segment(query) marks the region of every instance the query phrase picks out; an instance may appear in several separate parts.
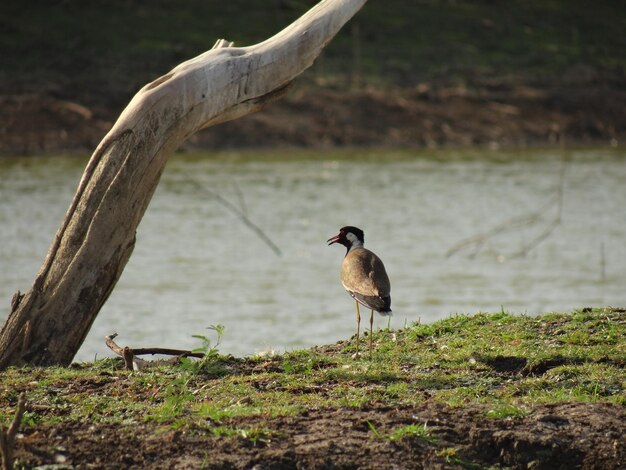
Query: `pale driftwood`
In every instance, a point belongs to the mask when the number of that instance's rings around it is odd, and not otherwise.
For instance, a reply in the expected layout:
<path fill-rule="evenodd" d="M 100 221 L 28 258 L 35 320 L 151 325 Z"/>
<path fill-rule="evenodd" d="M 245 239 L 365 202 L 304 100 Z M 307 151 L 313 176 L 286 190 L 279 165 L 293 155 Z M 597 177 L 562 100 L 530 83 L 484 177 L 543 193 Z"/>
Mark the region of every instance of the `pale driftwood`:
<path fill-rule="evenodd" d="M 144 86 L 135 96 L 97 148 L 88 163 L 73 200 L 31 289 L 23 295 L 17 295 L 12 303 L 12 310 L 0 334 L 0 370 L 12 365 L 68 365 L 77 352 L 99 311 L 114 287 L 133 250 L 136 230 L 157 185 L 169 155 L 189 136 L 203 128 L 240 117 L 257 110 L 283 93 L 292 80 L 310 66 L 323 48 L 346 22 L 362 7 L 366 0 L 324 0 L 291 25 L 270 39 L 253 46 L 237 48 L 222 40 L 211 50 L 174 68 L 171 72 Z"/>

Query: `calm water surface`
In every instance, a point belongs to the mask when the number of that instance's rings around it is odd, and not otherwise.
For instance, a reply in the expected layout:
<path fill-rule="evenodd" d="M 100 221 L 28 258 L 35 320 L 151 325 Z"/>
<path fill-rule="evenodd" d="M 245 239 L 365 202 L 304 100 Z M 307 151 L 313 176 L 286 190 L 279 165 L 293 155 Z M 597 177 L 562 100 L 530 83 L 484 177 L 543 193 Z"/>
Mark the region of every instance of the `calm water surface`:
<path fill-rule="evenodd" d="M 384 260 L 392 282 L 393 328 L 415 321 L 430 322 L 457 312 L 500 311 L 534 314 L 582 307 L 626 304 L 626 151 L 597 150 L 540 150 L 509 152 L 478 150 L 423 152 L 349 151 L 343 152 L 264 152 L 181 155 L 172 158 L 138 231 L 136 248 L 115 290 L 99 315 L 77 358 L 82 361 L 110 355 L 102 337 L 118 331 L 120 345 L 192 348 L 199 345 L 193 334 L 209 334 L 205 327 L 222 323 L 226 328 L 220 351 L 243 356 L 273 349 L 279 351 L 338 341 L 355 333 L 354 305 L 337 278 L 343 247 L 327 247 L 325 241 L 344 225 L 357 225 L 366 231 L 366 245 Z M 12 293 L 29 288 L 66 211 L 86 162 L 86 158 L 0 158 L 0 300 L 0 322 L 5 320 Z M 214 197 L 215 192 L 242 209 L 283 251 L 278 257 Z M 494 231 L 479 244 L 471 245 L 449 257 L 447 252 L 461 241 Z M 561 207 L 555 202 L 562 186 Z M 377 326 L 386 326 L 386 320 L 379 317 Z"/>

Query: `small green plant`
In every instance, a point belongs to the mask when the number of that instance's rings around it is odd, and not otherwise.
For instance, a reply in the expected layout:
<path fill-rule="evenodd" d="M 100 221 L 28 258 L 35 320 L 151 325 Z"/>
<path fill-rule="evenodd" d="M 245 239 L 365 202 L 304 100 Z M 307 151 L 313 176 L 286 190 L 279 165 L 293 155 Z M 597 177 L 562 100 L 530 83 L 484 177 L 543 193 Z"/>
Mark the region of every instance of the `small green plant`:
<path fill-rule="evenodd" d="M 401 440 L 407 438 L 419 438 L 433 443 L 436 441 L 431 435 L 426 423 L 422 425 L 414 424 L 407 425 L 396 429 L 389 435 L 383 435 L 375 426 L 371 421 L 367 420 L 366 422 L 369 428 L 377 439 L 385 439 L 391 441 Z"/>
<path fill-rule="evenodd" d="M 203 353 L 204 355 L 200 361 L 194 362 L 191 368 L 196 374 L 202 370 L 210 373 L 218 358 L 219 358 L 218 347 L 224 334 L 225 328 L 222 324 L 208 326 L 207 330 L 213 330 L 216 334 L 216 338 L 215 345 L 212 345 L 211 339 L 205 335 L 193 335 L 192 337 L 202 340 L 202 345 L 192 351 L 195 353 Z M 186 365 L 189 366 L 191 361 L 186 358 Z"/>
<path fill-rule="evenodd" d="M 376 438 L 381 439 L 383 439 L 383 437 L 378 431 L 374 425 L 374 424 L 367 420 L 366 422 L 368 426 Z"/>
<path fill-rule="evenodd" d="M 426 422 L 422 425 L 414 424 L 407 425 L 399 428 L 395 430 L 390 434 L 388 438 L 392 441 L 399 440 L 407 438 L 418 438 L 426 440 L 431 442 L 435 442 L 435 439 L 431 435 Z"/>
<path fill-rule="evenodd" d="M 214 346 L 206 335 L 194 335 L 193 337 L 200 339 L 203 344 L 192 351 L 203 353 L 203 357 L 199 360 L 187 358 L 181 358 L 179 367 L 181 371 L 165 388 L 165 398 L 163 403 L 159 408 L 157 413 L 149 415 L 147 419 L 159 422 L 166 422 L 179 417 L 186 411 L 187 404 L 194 400 L 194 395 L 190 389 L 190 384 L 196 377 L 201 372 L 212 374 L 216 373 L 219 356 L 217 349 L 223 335 L 224 329 L 223 325 L 213 325 L 206 328 L 215 331 L 217 338 Z"/>
<path fill-rule="evenodd" d="M 148 420 L 152 420 L 158 422 L 166 422 L 176 418 L 184 413 L 187 403 L 193 399 L 193 395 L 189 389 L 188 385 L 189 381 L 187 374 L 181 374 L 165 387 L 165 398 L 163 404 L 158 408 L 158 412 L 148 416 Z"/>
<path fill-rule="evenodd" d="M 514 405 L 504 404 L 493 408 L 487 411 L 486 415 L 490 418 L 495 419 L 520 418 L 526 416 L 528 413 L 523 409 Z"/>
<path fill-rule="evenodd" d="M 438 457 L 442 458 L 449 464 L 462 467 L 462 468 L 470 470 L 477 470 L 485 468 L 478 464 L 473 463 L 465 460 L 460 457 L 456 448 L 448 447 L 440 450 L 437 454 Z"/>

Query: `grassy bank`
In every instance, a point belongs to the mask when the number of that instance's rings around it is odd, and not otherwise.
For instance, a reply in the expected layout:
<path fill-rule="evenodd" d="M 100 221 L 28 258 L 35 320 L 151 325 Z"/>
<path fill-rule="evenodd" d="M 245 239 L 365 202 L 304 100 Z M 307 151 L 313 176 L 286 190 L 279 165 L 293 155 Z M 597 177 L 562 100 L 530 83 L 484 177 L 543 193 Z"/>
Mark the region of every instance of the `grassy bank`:
<path fill-rule="evenodd" d="M 567 73 L 572 80 L 586 80 L 589 74 L 623 78 L 626 71 L 624 24 L 626 7 L 622 2 L 608 1 L 587 2 L 576 0 L 494 2 L 490 1 L 388 0 L 384 2 L 369 1 L 328 47 L 309 77 L 325 83 L 336 82 L 345 84 L 364 83 L 409 86 L 422 82 L 440 81 L 470 83 L 479 78 L 511 76 L 537 79 L 558 78 Z M 131 1 L 90 2 L 69 0 L 62 2 L 3 2 L 0 8 L 0 51 L 4 66 L 0 72 L 0 91 L 23 87 L 40 91 L 42 87 L 61 94 L 84 95 L 107 102 L 114 97 L 126 102 L 138 87 L 161 75 L 177 64 L 206 50 L 219 38 L 225 37 L 239 45 L 249 45 L 268 38 L 292 22 L 315 4 L 316 0 L 277 1 L 253 4 L 244 0 L 225 2 L 190 0 L 180 3 L 135 0 Z"/>
<path fill-rule="evenodd" d="M 567 314 L 552 314 L 539 317 L 515 316 L 504 312 L 471 316 L 457 315 L 429 325 L 413 325 L 397 331 L 375 331 L 373 355 L 354 358 L 354 340 L 268 357 L 235 358 L 222 356 L 208 344 L 204 360 L 135 373 L 126 372 L 117 358 L 61 369 L 12 369 L 3 374 L 0 392 L 0 422 L 9 422 L 20 393 L 25 392 L 29 404 L 17 444 L 17 460 L 26 466 L 54 462 L 74 465 L 147 466 L 162 465 L 188 468 L 295 467 L 323 468 L 331 463 L 340 467 L 377 467 L 395 464 L 405 469 L 436 465 L 471 468 L 498 466 L 549 468 L 556 462 L 577 464 L 587 468 L 617 468 L 626 461 L 626 315 L 622 309 L 587 309 Z"/>

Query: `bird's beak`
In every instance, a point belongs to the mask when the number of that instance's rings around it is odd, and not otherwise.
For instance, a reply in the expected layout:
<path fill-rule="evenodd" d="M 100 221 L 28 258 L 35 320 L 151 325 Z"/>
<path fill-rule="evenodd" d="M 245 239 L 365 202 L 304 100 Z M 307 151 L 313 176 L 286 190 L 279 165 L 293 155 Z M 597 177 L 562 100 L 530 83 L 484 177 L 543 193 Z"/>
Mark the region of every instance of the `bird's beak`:
<path fill-rule="evenodd" d="M 332 237 L 327 240 L 329 246 L 339 241 L 340 240 L 341 234 L 339 234 L 337 235 Z"/>

